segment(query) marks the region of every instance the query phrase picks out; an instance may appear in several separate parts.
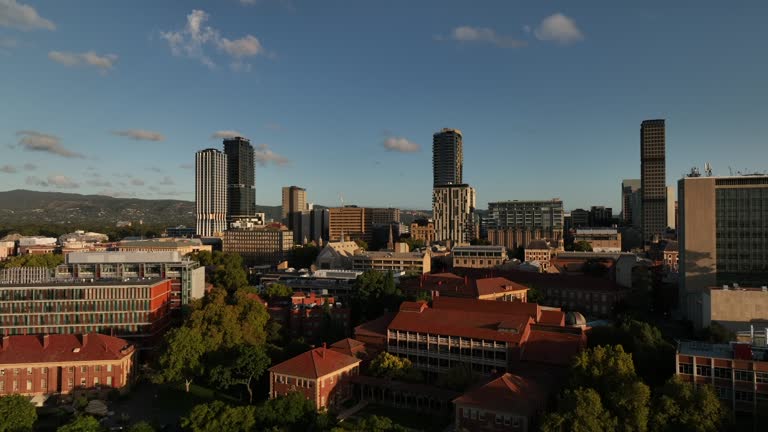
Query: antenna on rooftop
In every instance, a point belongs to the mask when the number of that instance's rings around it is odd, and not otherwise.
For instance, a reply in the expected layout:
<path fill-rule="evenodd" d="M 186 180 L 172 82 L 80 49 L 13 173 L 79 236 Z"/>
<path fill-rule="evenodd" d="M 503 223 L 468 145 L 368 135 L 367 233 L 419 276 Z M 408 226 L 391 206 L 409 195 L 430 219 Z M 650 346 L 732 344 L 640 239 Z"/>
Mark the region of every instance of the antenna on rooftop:
<path fill-rule="evenodd" d="M 344 207 L 344 204 L 343 193 L 339 193 L 339 197 L 341 205 L 341 207 Z"/>
<path fill-rule="evenodd" d="M 704 168 L 705 174 L 707 177 L 711 177 L 712 175 L 712 167 L 710 163 L 708 162 L 706 162 Z"/>

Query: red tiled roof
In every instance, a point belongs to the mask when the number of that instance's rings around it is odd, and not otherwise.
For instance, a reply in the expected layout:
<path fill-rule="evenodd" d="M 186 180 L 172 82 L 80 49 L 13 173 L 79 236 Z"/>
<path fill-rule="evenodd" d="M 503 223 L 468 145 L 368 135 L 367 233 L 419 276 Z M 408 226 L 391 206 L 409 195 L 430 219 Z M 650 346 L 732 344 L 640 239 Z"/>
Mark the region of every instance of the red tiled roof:
<path fill-rule="evenodd" d="M 44 336 L 40 335 L 10 336 L 3 337 L 0 353 L 0 364 L 94 361 L 107 360 L 120 360 L 134 351 L 133 346 L 123 339 L 96 333 L 92 333 L 84 335 L 71 335 L 57 334 Z M 47 347 L 44 341 L 47 337 Z"/>
<path fill-rule="evenodd" d="M 539 322 L 542 324 L 561 326 L 565 326 L 565 312 L 560 310 L 546 309 L 542 309 L 540 318 Z"/>
<path fill-rule="evenodd" d="M 404 312 L 422 312 L 427 306 L 426 302 L 422 301 L 417 302 L 405 301 L 400 304 L 399 311 Z"/>
<path fill-rule="evenodd" d="M 489 270 L 492 274 L 504 277 L 512 281 L 523 284 L 531 284 L 533 288 L 540 289 L 554 288 L 557 289 L 569 289 L 587 291 L 611 292 L 623 291 L 627 289 L 620 286 L 611 280 L 581 275 L 570 275 L 529 272 L 514 270 L 465 269 L 461 272 L 471 277 L 476 276 L 487 276 Z"/>
<path fill-rule="evenodd" d="M 354 335 L 359 335 L 376 336 L 386 338 L 387 334 L 387 328 L 397 314 L 390 312 L 386 312 L 381 316 L 373 320 L 362 323 L 354 328 Z"/>
<path fill-rule="evenodd" d="M 358 353 L 365 352 L 365 343 L 356 340 L 351 338 L 346 338 L 332 344 L 330 348 L 338 352 L 348 355 L 353 356 Z"/>
<path fill-rule="evenodd" d="M 526 286 L 514 282 L 502 277 L 493 277 L 491 278 L 476 279 L 475 283 L 477 293 L 479 296 L 509 291 L 528 290 Z"/>
<path fill-rule="evenodd" d="M 304 378 L 315 379 L 327 375 L 344 368 L 361 362 L 359 359 L 324 347 L 319 347 L 303 353 L 270 368 L 269 371 L 274 373 L 290 375 Z"/>
<path fill-rule="evenodd" d="M 497 412 L 518 414 L 528 416 L 533 414 L 539 409 L 544 408 L 548 392 L 548 387 L 534 379 L 507 373 L 481 386 L 474 389 L 455 399 L 454 403 L 458 406 L 468 406 Z"/>
<path fill-rule="evenodd" d="M 527 315 L 533 318 L 537 323 L 540 318 L 541 308 L 535 303 L 513 302 L 455 298 L 443 297 L 438 297 L 433 300 L 432 308 L 437 309 L 449 309 L 469 311 L 519 315 Z"/>
<path fill-rule="evenodd" d="M 574 356 L 581 351 L 584 346 L 586 341 L 583 333 L 569 332 L 553 330 L 549 331 L 540 329 L 532 329 L 524 346 L 521 356 L 522 361 L 527 361 L 553 365 L 566 366 L 570 365 Z"/>

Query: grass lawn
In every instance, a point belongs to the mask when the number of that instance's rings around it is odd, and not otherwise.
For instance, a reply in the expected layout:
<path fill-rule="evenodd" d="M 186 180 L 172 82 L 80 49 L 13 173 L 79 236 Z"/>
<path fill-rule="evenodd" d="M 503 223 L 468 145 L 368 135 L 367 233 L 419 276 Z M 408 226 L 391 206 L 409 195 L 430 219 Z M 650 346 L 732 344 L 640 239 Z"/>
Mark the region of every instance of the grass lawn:
<path fill-rule="evenodd" d="M 419 411 L 402 409 L 378 405 L 369 405 L 346 421 L 342 423 L 342 427 L 346 428 L 348 424 L 351 425 L 350 420 L 354 420 L 373 415 L 390 418 L 394 422 L 400 425 L 411 429 L 430 432 L 439 432 L 443 431 L 452 419 L 447 416 L 435 416 Z"/>

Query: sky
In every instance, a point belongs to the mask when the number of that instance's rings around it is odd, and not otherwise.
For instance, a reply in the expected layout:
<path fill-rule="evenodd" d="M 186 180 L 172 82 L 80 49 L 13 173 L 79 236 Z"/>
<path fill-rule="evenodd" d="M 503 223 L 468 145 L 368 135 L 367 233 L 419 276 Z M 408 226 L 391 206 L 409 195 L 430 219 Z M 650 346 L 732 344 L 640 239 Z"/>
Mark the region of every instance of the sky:
<path fill-rule="evenodd" d="M 640 177 L 639 126 L 643 119 L 664 118 L 667 122 L 667 184 L 672 185 L 692 167 L 712 163 L 715 174 L 727 175 L 731 170 L 763 171 L 768 169 L 768 1 L 523 1 L 159 0 L 0 0 L 0 190 L 25 189 L 146 198 L 194 199 L 194 152 L 208 147 L 222 148 L 221 136 L 236 133 L 249 137 L 257 150 L 256 189 L 257 204 L 279 205 L 282 185 L 305 186 L 310 202 L 331 206 L 346 204 L 423 209 L 431 208 L 431 135 L 445 126 L 462 130 L 464 138 L 464 181 L 476 188 L 479 208 L 497 200 L 561 198 L 567 209 L 597 205 L 612 206 L 618 214 L 621 179 Z"/>

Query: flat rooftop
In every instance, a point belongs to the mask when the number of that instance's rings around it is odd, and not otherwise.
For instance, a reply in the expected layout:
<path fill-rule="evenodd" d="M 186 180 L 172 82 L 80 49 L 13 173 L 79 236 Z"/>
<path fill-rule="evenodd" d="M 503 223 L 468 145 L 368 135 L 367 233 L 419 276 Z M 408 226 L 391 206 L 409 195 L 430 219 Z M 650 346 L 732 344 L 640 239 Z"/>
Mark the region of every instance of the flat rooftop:
<path fill-rule="evenodd" d="M 66 264 L 123 264 L 156 263 L 172 263 L 193 262 L 190 260 L 184 260 L 178 251 L 158 251 L 154 252 L 146 251 L 109 251 L 105 252 L 72 252 L 66 256 Z"/>
<path fill-rule="evenodd" d="M 106 279 L 65 279 L 28 283 L 8 283 L 0 282 L 0 287 L 6 288 L 53 287 L 91 287 L 114 286 L 152 286 L 167 279 L 160 278 L 148 278 L 143 278 Z"/>

